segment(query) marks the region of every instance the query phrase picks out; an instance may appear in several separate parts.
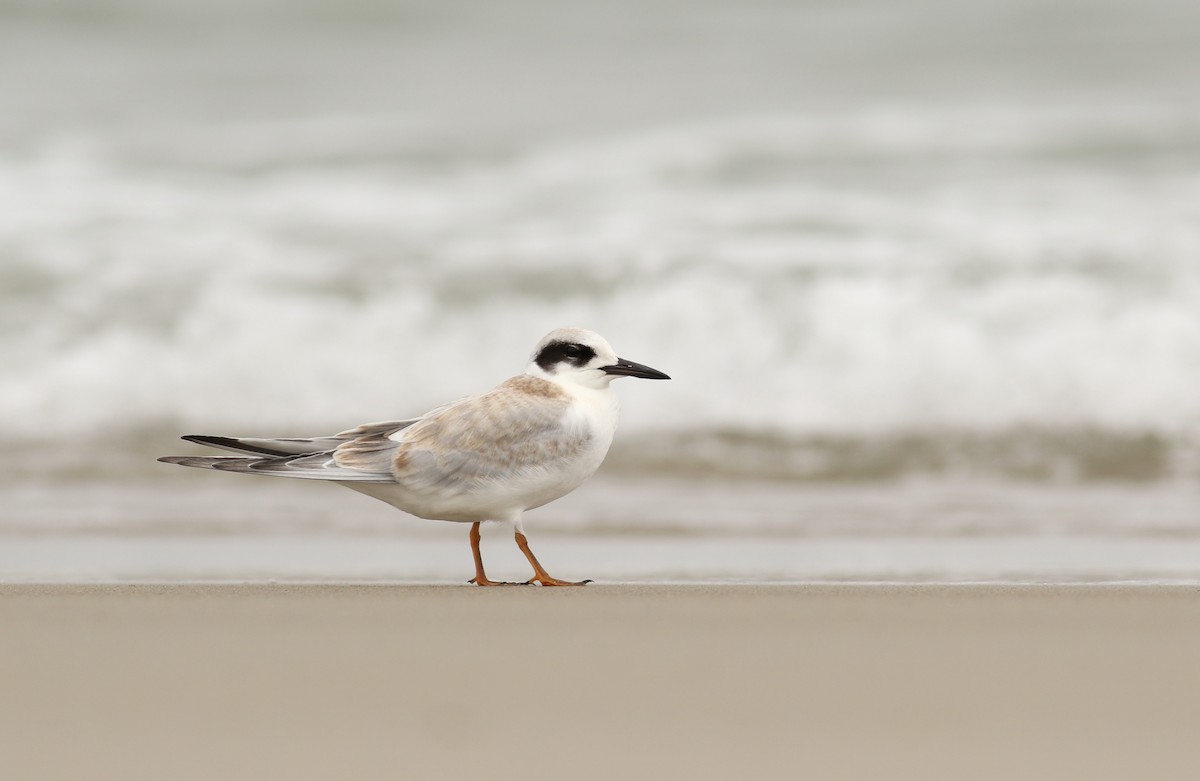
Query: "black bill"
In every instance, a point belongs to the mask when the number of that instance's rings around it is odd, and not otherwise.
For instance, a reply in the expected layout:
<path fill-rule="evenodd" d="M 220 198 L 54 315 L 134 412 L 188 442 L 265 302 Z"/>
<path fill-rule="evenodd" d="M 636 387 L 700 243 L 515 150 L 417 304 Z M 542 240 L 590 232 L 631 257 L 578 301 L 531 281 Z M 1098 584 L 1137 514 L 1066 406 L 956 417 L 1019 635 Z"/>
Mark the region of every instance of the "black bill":
<path fill-rule="evenodd" d="M 610 375 L 627 376 L 651 379 L 671 379 L 668 375 L 652 368 L 629 360 L 618 358 L 617 364 L 601 367 L 601 370 Z"/>

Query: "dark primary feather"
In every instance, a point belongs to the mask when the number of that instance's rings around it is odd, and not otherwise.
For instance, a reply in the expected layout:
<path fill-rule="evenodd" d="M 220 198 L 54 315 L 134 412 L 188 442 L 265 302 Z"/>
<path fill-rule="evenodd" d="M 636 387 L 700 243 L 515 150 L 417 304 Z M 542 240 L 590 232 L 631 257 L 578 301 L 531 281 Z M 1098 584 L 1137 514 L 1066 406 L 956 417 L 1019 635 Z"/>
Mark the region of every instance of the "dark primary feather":
<path fill-rule="evenodd" d="M 343 444 L 364 437 L 380 437 L 385 438 L 418 422 L 420 418 L 366 424 L 333 435 L 307 438 L 292 437 L 272 438 L 231 437 L 204 435 L 185 435 L 182 439 L 199 444 L 239 453 L 268 456 L 288 456 L 331 451 Z"/>
<path fill-rule="evenodd" d="M 288 455 L 289 451 L 277 448 L 271 448 L 247 443 L 235 438 L 217 436 L 195 435 L 183 435 L 181 439 L 207 446 L 239 452 L 256 453 L 264 455 L 279 456 Z"/>

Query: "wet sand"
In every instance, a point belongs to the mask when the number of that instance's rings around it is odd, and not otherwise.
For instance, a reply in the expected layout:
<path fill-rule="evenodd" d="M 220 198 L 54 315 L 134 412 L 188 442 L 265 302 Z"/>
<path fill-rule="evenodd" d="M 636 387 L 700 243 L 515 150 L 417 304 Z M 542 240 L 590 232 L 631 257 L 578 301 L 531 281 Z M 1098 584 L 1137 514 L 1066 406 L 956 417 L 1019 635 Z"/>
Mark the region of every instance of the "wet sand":
<path fill-rule="evenodd" d="M 842 779 L 1108 779 L 1189 777 L 1200 771 L 1200 589 L 1148 587 L 820 586 L 596 586 L 572 590 L 422 586 L 256 585 L 68 586 L 0 585 L 0 745 L 6 777 L 24 779 L 444 779 L 787 778 Z"/>

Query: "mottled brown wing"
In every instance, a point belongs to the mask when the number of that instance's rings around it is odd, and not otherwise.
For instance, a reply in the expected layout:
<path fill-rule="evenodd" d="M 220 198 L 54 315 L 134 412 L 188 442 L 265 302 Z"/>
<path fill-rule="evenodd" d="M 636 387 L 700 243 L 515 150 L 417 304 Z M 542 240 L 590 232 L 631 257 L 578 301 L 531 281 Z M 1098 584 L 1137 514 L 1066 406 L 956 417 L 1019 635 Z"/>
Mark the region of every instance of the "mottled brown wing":
<path fill-rule="evenodd" d="M 536 378 L 521 377 L 508 381 L 489 393 L 450 405 L 405 429 L 391 456 L 394 475 L 399 483 L 415 490 L 436 490 L 450 494 L 465 493 L 486 484 L 504 481 L 557 467 L 576 456 L 584 449 L 590 435 L 582 417 L 569 414 L 569 398 L 552 384 Z M 371 463 L 389 450 L 383 443 L 355 440 L 353 457 L 344 462 L 349 466 Z"/>

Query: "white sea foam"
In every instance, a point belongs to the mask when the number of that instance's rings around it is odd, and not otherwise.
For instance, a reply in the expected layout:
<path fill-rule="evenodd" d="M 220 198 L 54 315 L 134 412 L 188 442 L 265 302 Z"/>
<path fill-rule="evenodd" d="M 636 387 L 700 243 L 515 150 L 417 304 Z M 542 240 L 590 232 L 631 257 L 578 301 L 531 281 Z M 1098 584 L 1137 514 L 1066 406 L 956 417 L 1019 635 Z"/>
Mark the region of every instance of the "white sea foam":
<path fill-rule="evenodd" d="M 5 330 L 0 345 L 5 365 L 22 367 L 3 384 L 4 428 L 11 434 L 104 429 L 130 420 L 178 418 L 218 426 L 332 425 L 360 416 L 405 415 L 518 370 L 533 339 L 556 323 L 583 323 L 609 334 L 621 350 L 680 376 L 671 389 L 627 389 L 634 422 L 669 428 L 718 426 L 795 432 L 1076 423 L 1171 432 L 1200 424 L 1200 228 L 1190 205 L 1200 201 L 1200 178 L 1186 169 L 1129 173 L 1125 160 L 1047 162 L 1066 136 L 1079 146 L 1123 132 L 1094 117 L 1074 124 L 1036 116 L 1004 135 L 979 118 L 991 141 L 937 146 L 947 124 L 970 130 L 969 116 L 908 118 L 901 145 L 870 116 L 815 123 L 802 119 L 696 127 L 532 150 L 438 175 L 407 172 L 402 165 L 328 167 L 300 163 L 266 175 L 160 170 L 105 153 L 50 143 L 31 159 L 0 161 Z"/>

